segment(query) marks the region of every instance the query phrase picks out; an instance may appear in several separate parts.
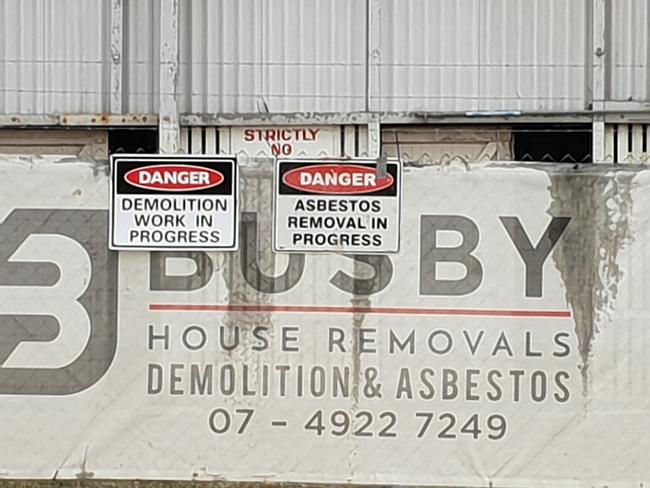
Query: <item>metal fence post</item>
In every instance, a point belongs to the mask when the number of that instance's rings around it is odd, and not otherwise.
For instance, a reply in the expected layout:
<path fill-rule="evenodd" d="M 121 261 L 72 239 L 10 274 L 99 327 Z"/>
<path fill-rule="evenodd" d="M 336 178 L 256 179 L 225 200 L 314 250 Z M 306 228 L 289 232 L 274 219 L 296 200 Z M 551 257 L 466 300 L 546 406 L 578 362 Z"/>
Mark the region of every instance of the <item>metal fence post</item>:
<path fill-rule="evenodd" d="M 605 106 L 605 101 L 607 94 L 606 83 L 607 71 L 607 57 L 611 54 L 607 52 L 607 35 L 606 24 L 607 20 L 606 9 L 606 0 L 592 0 L 592 92 L 591 94 L 592 110 L 596 112 L 603 111 Z M 600 115 L 595 115 L 592 124 L 592 158 L 594 163 L 602 163 L 606 161 L 605 145 L 605 125 L 604 118 Z"/>
<path fill-rule="evenodd" d="M 180 137 L 178 98 L 179 63 L 179 0 L 162 0 L 160 14 L 160 82 L 159 105 L 159 153 L 177 153 L 179 149 Z"/>

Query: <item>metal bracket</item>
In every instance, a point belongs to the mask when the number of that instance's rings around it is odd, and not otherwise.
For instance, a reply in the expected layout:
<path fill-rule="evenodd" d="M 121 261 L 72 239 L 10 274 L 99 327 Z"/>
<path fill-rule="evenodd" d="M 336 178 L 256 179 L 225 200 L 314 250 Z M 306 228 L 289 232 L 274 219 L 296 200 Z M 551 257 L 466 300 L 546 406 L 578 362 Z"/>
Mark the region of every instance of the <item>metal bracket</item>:
<path fill-rule="evenodd" d="M 381 156 L 381 130 L 379 122 L 372 122 L 368 124 L 368 154 L 370 158 L 377 159 Z"/>
<path fill-rule="evenodd" d="M 124 112 L 123 101 L 123 4 L 123 0 L 112 0 L 110 18 L 111 22 L 110 41 L 110 105 L 109 109 L 111 114 L 120 114 Z"/>

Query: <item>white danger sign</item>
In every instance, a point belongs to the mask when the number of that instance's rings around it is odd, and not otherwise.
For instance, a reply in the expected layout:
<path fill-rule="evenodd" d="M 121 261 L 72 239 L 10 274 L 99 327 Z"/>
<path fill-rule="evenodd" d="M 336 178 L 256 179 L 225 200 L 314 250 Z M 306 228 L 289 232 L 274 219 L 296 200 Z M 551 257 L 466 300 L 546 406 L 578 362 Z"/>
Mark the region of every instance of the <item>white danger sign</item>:
<path fill-rule="evenodd" d="M 236 159 L 231 157 L 193 156 L 117 155 L 111 158 L 112 178 L 110 232 L 109 248 L 116 250 L 132 249 L 151 250 L 181 250 L 185 249 L 206 250 L 233 250 L 237 248 L 237 195 L 238 179 Z"/>
<path fill-rule="evenodd" d="M 401 167 L 397 161 L 389 161 L 382 169 L 376 161 L 366 160 L 280 160 L 275 168 L 274 215 L 274 250 L 284 252 L 307 252 L 311 251 L 379 253 L 398 252 L 400 235 L 401 184 Z"/>

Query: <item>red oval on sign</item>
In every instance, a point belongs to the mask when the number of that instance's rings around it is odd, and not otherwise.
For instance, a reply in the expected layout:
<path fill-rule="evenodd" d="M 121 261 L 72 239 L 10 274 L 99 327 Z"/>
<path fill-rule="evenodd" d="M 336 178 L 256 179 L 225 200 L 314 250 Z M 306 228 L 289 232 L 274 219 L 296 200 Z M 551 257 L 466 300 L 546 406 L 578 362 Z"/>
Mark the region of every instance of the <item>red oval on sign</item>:
<path fill-rule="evenodd" d="M 343 195 L 371 193 L 390 187 L 394 181 L 392 175 L 386 174 L 380 178 L 375 168 L 349 164 L 320 164 L 296 168 L 287 172 L 283 178 L 283 183 L 294 189 L 323 194 L 334 194 Z"/>
<path fill-rule="evenodd" d="M 179 165 L 155 165 L 138 168 L 128 171 L 124 177 L 127 182 L 132 185 L 143 189 L 156 190 L 166 192 L 176 192 L 198 190 L 206 189 L 215 187 L 221 184 L 225 178 L 219 171 L 213 169 L 191 165 L 177 164 Z"/>

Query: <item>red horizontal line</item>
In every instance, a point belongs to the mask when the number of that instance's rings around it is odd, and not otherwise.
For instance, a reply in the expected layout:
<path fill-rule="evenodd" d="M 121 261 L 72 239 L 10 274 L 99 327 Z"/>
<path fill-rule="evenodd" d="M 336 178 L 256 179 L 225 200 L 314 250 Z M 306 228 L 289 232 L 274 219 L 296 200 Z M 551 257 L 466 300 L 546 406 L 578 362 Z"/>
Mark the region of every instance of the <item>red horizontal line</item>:
<path fill-rule="evenodd" d="M 299 313 L 346 314 L 416 315 L 443 316 L 502 317 L 507 318 L 519 317 L 538 318 L 571 318 L 571 312 L 567 310 L 527 310 L 517 309 L 513 310 L 491 309 L 429 308 L 379 307 L 327 306 L 290 305 L 254 304 L 225 304 L 221 305 L 189 304 L 149 304 L 149 311 L 192 312 L 196 311 L 207 312 L 211 311 L 224 312 L 266 312 Z"/>

